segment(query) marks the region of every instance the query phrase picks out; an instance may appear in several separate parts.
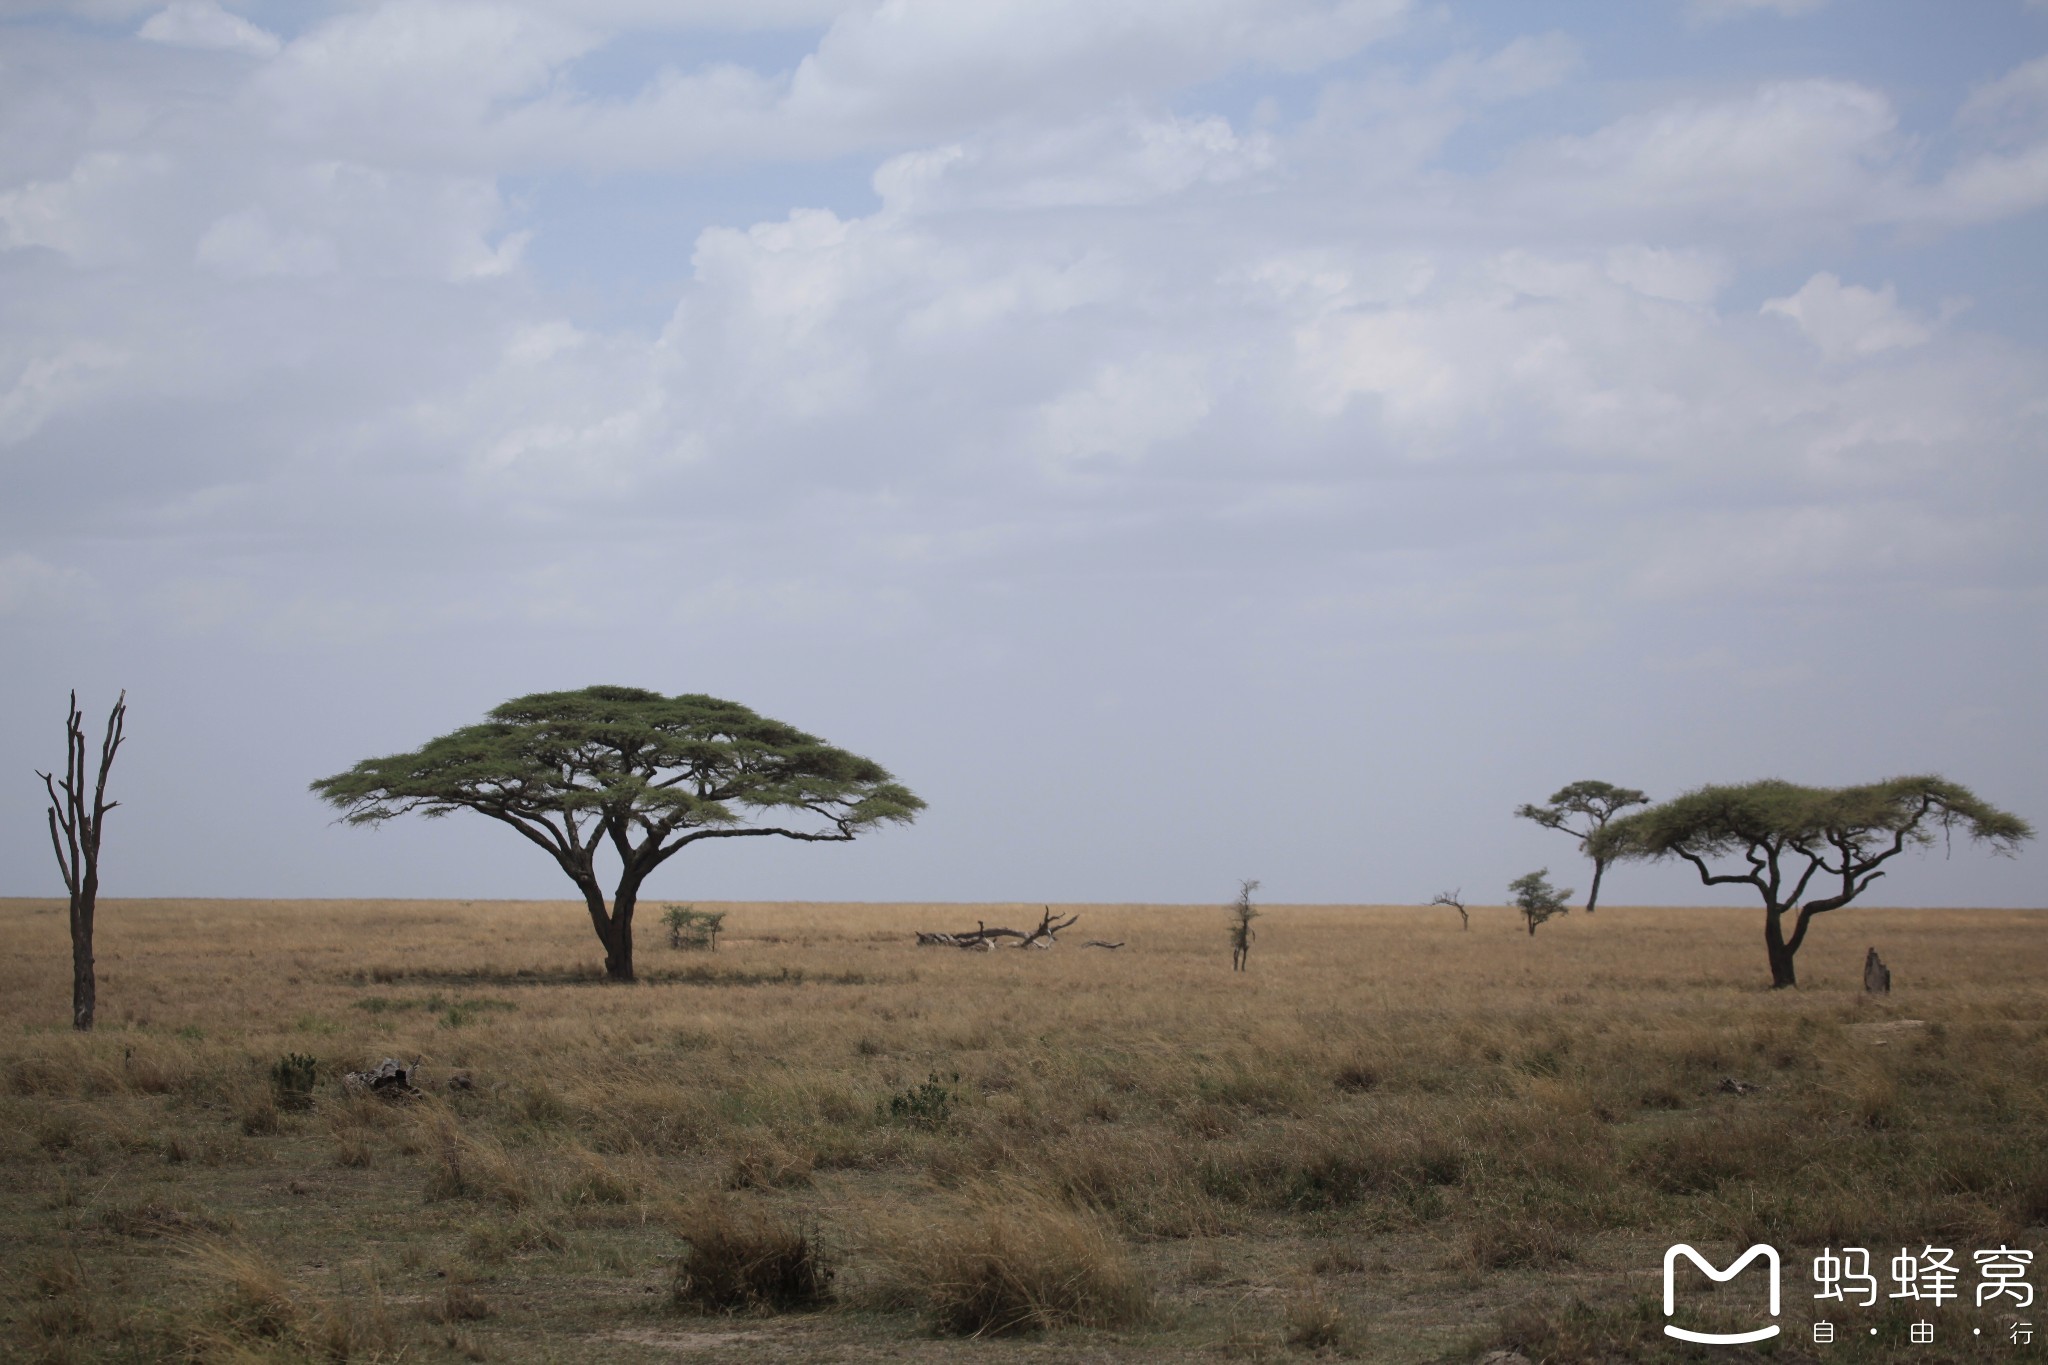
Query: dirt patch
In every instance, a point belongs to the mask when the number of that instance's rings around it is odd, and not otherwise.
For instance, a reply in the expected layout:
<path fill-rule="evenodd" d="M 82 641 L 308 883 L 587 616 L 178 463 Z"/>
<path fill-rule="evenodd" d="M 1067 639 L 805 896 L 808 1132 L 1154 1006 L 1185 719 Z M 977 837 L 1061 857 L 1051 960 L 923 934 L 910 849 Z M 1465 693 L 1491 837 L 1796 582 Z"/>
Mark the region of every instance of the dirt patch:
<path fill-rule="evenodd" d="M 610 1332 L 608 1338 L 680 1353 L 690 1353 L 744 1344 L 768 1338 L 769 1333 L 759 1330 L 713 1331 L 659 1331 L 652 1328 Z"/>

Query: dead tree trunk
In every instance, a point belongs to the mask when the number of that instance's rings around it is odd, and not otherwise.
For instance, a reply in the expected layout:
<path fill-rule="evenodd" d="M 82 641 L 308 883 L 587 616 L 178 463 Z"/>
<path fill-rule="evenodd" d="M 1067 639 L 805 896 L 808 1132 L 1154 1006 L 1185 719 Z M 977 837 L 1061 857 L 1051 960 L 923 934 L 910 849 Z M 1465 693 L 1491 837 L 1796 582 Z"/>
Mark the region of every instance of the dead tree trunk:
<path fill-rule="evenodd" d="M 73 690 L 68 708 L 66 775 L 60 784 L 51 773 L 39 771 L 51 803 L 47 813 L 50 838 L 68 890 L 73 962 L 73 1024 L 79 1032 L 93 1029 L 96 1011 L 96 980 L 93 944 L 102 826 L 105 814 L 120 804 L 105 800 L 105 788 L 113 759 L 124 737 L 125 690 L 109 715 L 90 803 L 85 785 L 87 754 L 82 719 Z"/>
<path fill-rule="evenodd" d="M 1077 922 L 1078 914 L 1056 921 L 1050 909 L 1046 907 L 1040 924 L 1029 933 L 1009 928 L 987 926 L 985 921 L 978 921 L 976 930 L 956 933 L 918 931 L 915 936 L 920 946 L 950 946 L 971 950 L 992 950 L 999 939 L 1015 940 L 1014 946 L 1018 948 L 1049 948 L 1055 944 L 1057 934 Z"/>

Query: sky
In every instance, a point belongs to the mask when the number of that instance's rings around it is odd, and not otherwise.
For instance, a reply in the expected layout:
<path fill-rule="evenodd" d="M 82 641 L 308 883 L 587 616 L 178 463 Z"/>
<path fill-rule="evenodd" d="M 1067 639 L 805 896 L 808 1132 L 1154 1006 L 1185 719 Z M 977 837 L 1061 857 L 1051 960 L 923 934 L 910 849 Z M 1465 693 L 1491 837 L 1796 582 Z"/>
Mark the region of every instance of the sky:
<path fill-rule="evenodd" d="M 843 845 L 717 840 L 671 859 L 644 894 L 669 899 L 1225 902 L 1248 877 L 1274 902 L 1494 902 L 1536 866 L 1581 889 L 1588 874 L 1571 841 L 1511 814 L 1582 777 L 1674 794 L 1768 776 L 1828 786 L 1934 771 L 2047 828 L 2048 4 L 2040 0 L 1563 0 L 249 0 L 0 0 L 0 895 L 61 895 L 35 770 L 62 764 L 65 697 L 75 687 L 95 736 L 119 690 L 130 705 L 102 864 L 107 896 L 562 897 L 574 891 L 545 855 L 480 816 L 343 828 L 306 784 L 469 723 L 511 696 L 604 683 L 728 697 L 879 761 L 930 804 L 920 820 Z M 1963 844 L 1900 860 L 1869 904 L 2043 906 L 2048 847 L 2003 860 Z M 1624 867 L 1602 886 L 1609 903 L 1724 903 L 1683 866 Z"/>

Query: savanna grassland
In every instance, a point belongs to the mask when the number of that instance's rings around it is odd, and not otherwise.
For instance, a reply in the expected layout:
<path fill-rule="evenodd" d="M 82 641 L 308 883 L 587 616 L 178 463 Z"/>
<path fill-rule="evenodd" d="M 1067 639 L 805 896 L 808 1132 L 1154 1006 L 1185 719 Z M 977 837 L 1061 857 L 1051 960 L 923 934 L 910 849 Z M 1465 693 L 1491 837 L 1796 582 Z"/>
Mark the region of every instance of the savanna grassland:
<path fill-rule="evenodd" d="M 1837 1309 L 1848 1340 L 1816 1348 L 1807 1264 L 1822 1247 L 2019 1247 L 2048 1252 L 2048 913 L 1847 909 L 1820 920 L 1799 959 L 1801 990 L 1767 991 L 1759 910 L 1604 907 L 1524 933 L 1509 911 L 1370 907 L 1266 907 L 1247 973 L 1233 975 L 1222 907 L 1090 906 L 1050 952 L 914 947 L 912 930 L 1038 922 L 1035 907 L 731 904 L 716 953 L 671 950 L 649 904 L 640 927 L 639 985 L 602 985 L 586 914 L 572 903 L 102 901 L 98 1031 L 72 1033 L 63 903 L 17 900 L 0 905 L 0 1354 L 28 1360 L 780 1361 L 897 1358 L 1474 1360 L 1502 1348 L 1535 1360 L 2020 1360 L 1999 1312 L 1965 1302 L 1936 1314 L 1942 1346 L 1907 1346 L 1905 1306 Z M 1786 1251 L 1785 1337 L 1764 1347 L 1704 1350 L 1662 1338 L 1660 1256 L 1677 1239 L 1727 1258 L 1758 1239 Z M 425 1096 L 399 1104 L 344 1091 L 341 1074 L 388 1057 L 424 1059 Z M 1755 1294 L 1739 1281 L 1684 1308 L 1694 1326 L 1754 1325 Z M 1895 968 L 1892 996 L 1863 996 L 1861 957 L 1874 942 Z M 292 1056 L 311 1059 L 310 1108 L 292 1083 Z"/>

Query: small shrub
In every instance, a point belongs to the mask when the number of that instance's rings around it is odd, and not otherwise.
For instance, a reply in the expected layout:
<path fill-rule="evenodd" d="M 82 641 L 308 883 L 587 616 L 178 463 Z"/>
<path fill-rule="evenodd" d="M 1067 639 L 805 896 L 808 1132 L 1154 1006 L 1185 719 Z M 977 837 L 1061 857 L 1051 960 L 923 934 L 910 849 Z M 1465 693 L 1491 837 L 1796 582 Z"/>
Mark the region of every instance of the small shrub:
<path fill-rule="evenodd" d="M 429 1304 L 428 1315 L 432 1320 L 446 1324 L 479 1321 L 493 1316 L 495 1311 L 492 1305 L 468 1283 L 460 1280 L 450 1280 L 440 1297 Z"/>
<path fill-rule="evenodd" d="M 527 1082 L 520 1092 L 516 1102 L 519 1113 L 528 1121 L 540 1125 L 559 1123 L 567 1119 L 570 1113 L 569 1106 L 543 1079 Z"/>
<path fill-rule="evenodd" d="M 567 1178 L 561 1189 L 562 1202 L 572 1205 L 622 1205 L 630 1203 L 641 1194 L 638 1182 L 587 1150 L 577 1149 L 572 1155 L 574 1171 Z"/>
<path fill-rule="evenodd" d="M 934 1072 L 923 1082 L 901 1094 L 890 1097 L 883 1108 L 888 1118 L 918 1128 L 935 1129 L 946 1124 L 958 1095 Z M 957 1085 L 961 1076 L 956 1072 L 951 1075 L 951 1082 Z"/>
<path fill-rule="evenodd" d="M 772 1137 L 761 1137 L 746 1142 L 734 1154 L 726 1176 L 726 1188 L 734 1190 L 753 1188 L 790 1188 L 810 1185 L 816 1165 L 816 1154 L 807 1148 L 789 1146 Z"/>
<path fill-rule="evenodd" d="M 675 1229 L 687 1245 L 675 1261 L 670 1294 L 676 1305 L 715 1311 L 747 1309 L 786 1310 L 816 1306 L 828 1301 L 834 1272 L 825 1262 L 814 1235 L 758 1212 L 742 1213 L 724 1201 L 707 1201 L 679 1214 Z"/>
<path fill-rule="evenodd" d="M 727 913 L 723 911 L 699 911 L 692 905 L 670 905 L 664 905 L 663 922 L 669 930 L 670 947 L 679 949 L 715 951 L 717 938 Z"/>
<path fill-rule="evenodd" d="M 1362 1061 L 1352 1061 L 1339 1067 L 1334 1078 L 1335 1085 L 1340 1090 L 1353 1093 L 1363 1093 L 1375 1089 L 1381 1080 L 1378 1069 L 1370 1063 Z"/>
<path fill-rule="evenodd" d="M 92 1331 L 94 1317 L 88 1273 L 75 1252 L 66 1251 L 36 1266 L 29 1286 L 34 1302 L 30 1317 L 31 1325 L 46 1342 L 86 1335 Z"/>
<path fill-rule="evenodd" d="M 1471 1262 L 1482 1269 L 1523 1268 L 1547 1268 L 1573 1261 L 1577 1255 L 1571 1240 L 1552 1222 L 1528 1211 L 1496 1211 L 1483 1217 L 1469 1233 L 1468 1251 Z"/>
<path fill-rule="evenodd" d="M 200 1242 L 190 1246 L 187 1268 L 197 1282 L 192 1311 L 175 1310 L 163 1325 L 177 1337 L 175 1346 L 151 1358 L 206 1360 L 312 1359 L 339 1362 L 388 1358 L 396 1348 L 398 1338 L 385 1310 L 381 1288 L 374 1275 L 333 1301 L 297 1289 L 278 1268 L 247 1247 L 217 1242 Z"/>
<path fill-rule="evenodd" d="M 263 1092 L 251 1099 L 242 1110 L 239 1121 L 243 1133 L 249 1136 L 264 1136 L 276 1134 L 280 1128 L 279 1111 L 273 1093 Z"/>
<path fill-rule="evenodd" d="M 304 1112 L 312 1107 L 317 1074 L 317 1061 L 312 1057 L 294 1052 L 281 1057 L 270 1070 L 272 1096 L 277 1109 L 286 1112 Z"/>
<path fill-rule="evenodd" d="M 1101 1217 L 1077 1212 L 1023 1190 L 988 1191 L 947 1222 L 898 1225 L 883 1236 L 880 1295 L 886 1304 L 921 1307 L 936 1331 L 970 1337 L 1033 1332 L 1065 1326 L 1118 1327 L 1148 1322 L 1152 1314 L 1151 1294 L 1124 1244 Z"/>
<path fill-rule="evenodd" d="M 1321 1248 L 1311 1263 L 1310 1269 L 1317 1275 L 1352 1274 L 1363 1272 L 1367 1267 L 1366 1261 L 1355 1247 L 1345 1244 L 1337 1244 Z"/>
<path fill-rule="evenodd" d="M 1338 1303 L 1319 1289 L 1312 1289 L 1293 1298 L 1287 1309 L 1285 1339 L 1290 1346 L 1312 1351 L 1330 1350 L 1340 1354 L 1350 1354 L 1355 1345 L 1356 1331 Z"/>
<path fill-rule="evenodd" d="M 309 1324 L 307 1312 L 294 1295 L 289 1280 L 275 1267 L 251 1250 L 220 1243 L 203 1243 L 194 1247 L 190 1258 L 202 1281 L 211 1281 L 212 1293 L 204 1295 L 208 1324 L 226 1337 L 240 1339 L 284 1340 L 298 1337 Z"/>
<path fill-rule="evenodd" d="M 529 1203 L 534 1193 L 528 1173 L 492 1139 L 464 1134 L 453 1122 L 444 1118 L 436 1127 L 431 1148 L 437 1160 L 430 1172 L 424 1195 L 428 1202 L 451 1199 L 497 1200 L 514 1209 Z"/>

